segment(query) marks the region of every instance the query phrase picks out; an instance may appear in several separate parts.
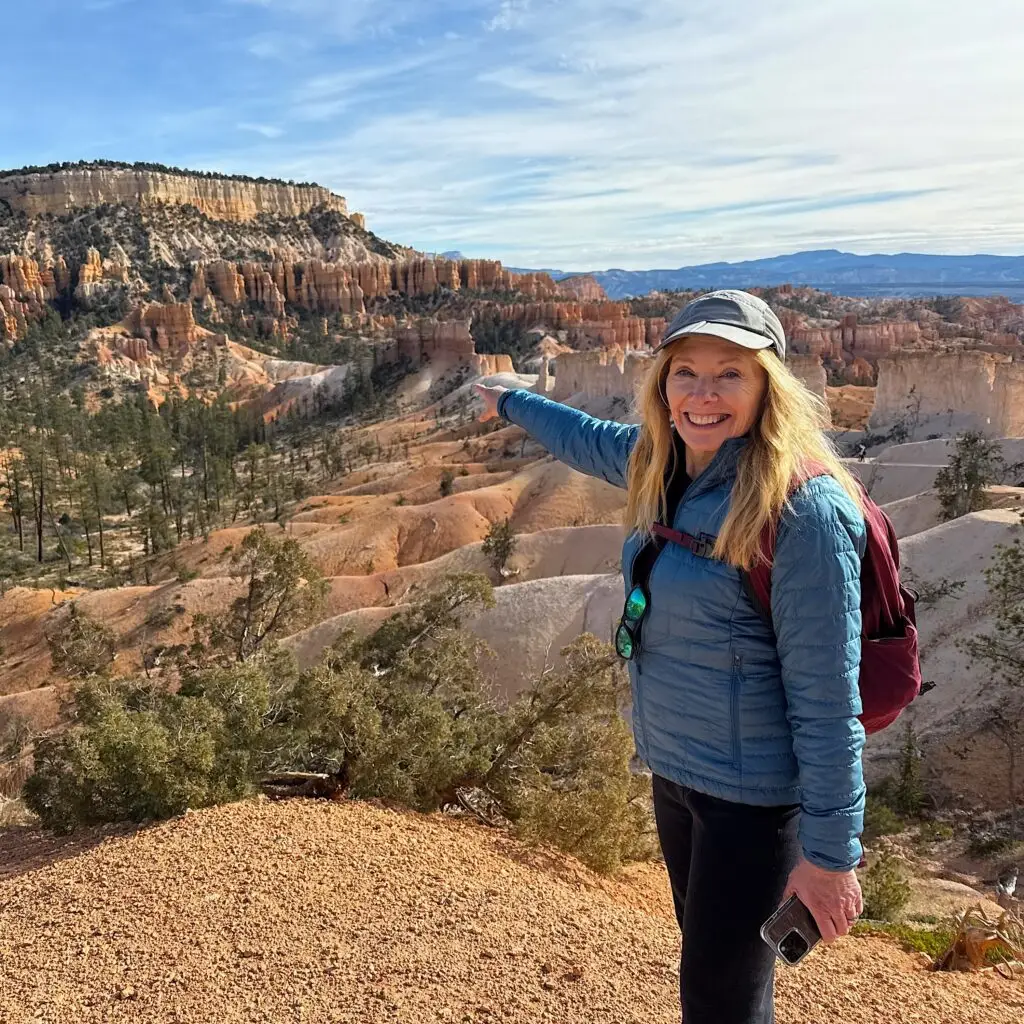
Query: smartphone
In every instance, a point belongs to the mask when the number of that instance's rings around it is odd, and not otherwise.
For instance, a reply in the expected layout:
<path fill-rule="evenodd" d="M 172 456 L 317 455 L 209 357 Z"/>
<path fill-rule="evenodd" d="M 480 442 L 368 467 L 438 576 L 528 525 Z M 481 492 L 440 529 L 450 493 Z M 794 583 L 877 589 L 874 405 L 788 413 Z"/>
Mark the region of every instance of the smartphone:
<path fill-rule="evenodd" d="M 821 939 L 821 935 L 812 914 L 797 896 L 793 894 L 762 926 L 760 932 L 762 938 L 775 952 L 778 957 L 786 964 L 792 966 L 800 962 Z"/>

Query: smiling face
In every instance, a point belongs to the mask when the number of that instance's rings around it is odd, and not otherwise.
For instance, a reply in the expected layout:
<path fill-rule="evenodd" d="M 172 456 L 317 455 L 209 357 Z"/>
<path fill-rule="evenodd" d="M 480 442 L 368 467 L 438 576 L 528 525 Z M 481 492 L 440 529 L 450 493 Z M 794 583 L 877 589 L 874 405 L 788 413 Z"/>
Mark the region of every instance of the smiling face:
<path fill-rule="evenodd" d="M 691 476 L 703 469 L 724 441 L 747 433 L 757 419 L 767 385 L 767 373 L 758 361 L 756 352 L 713 336 L 692 336 L 680 340 L 675 347 L 669 363 L 664 392 L 671 418 L 687 449 L 687 467 Z"/>

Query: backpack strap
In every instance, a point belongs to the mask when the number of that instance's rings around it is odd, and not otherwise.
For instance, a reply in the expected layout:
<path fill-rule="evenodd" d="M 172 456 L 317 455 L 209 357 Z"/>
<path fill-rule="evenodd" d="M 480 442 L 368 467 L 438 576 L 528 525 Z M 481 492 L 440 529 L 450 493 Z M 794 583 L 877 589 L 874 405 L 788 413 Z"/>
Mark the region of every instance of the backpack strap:
<path fill-rule="evenodd" d="M 752 569 L 741 572 L 741 581 L 745 592 L 759 615 L 769 626 L 773 627 L 771 611 L 771 581 L 778 521 L 770 521 L 763 527 L 760 539 L 758 556 Z M 827 468 L 816 463 L 810 463 L 803 472 L 795 478 L 790 488 L 790 495 L 810 479 L 828 474 Z"/>
<path fill-rule="evenodd" d="M 660 523 L 653 523 L 652 532 L 657 536 L 672 542 L 689 550 L 699 557 L 712 559 L 716 538 L 697 538 L 690 534 L 670 528 Z"/>
<path fill-rule="evenodd" d="M 744 590 L 758 614 L 769 626 L 773 627 L 771 611 L 771 578 L 777 529 L 775 522 L 770 522 L 764 527 L 761 534 L 758 559 L 751 570 L 743 570 L 740 574 Z"/>
<path fill-rule="evenodd" d="M 766 524 L 762 530 L 759 546 L 759 555 L 752 570 L 740 572 L 741 583 L 746 594 L 757 612 L 767 625 L 773 626 L 771 612 L 771 579 L 778 523 L 773 521 Z M 672 529 L 660 523 L 654 523 L 651 530 L 655 535 L 684 547 L 700 557 L 711 558 L 716 538 L 697 538 L 690 534 Z M 794 480 L 790 491 L 790 495 L 810 479 L 829 474 L 826 467 L 812 463 Z"/>

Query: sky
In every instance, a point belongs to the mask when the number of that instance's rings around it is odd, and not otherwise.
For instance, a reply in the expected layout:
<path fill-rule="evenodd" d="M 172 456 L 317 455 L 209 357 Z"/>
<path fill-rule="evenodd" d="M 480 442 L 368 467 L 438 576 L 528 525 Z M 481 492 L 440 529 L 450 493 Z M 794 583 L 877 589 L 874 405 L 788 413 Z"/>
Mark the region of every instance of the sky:
<path fill-rule="evenodd" d="M 455 250 L 519 267 L 651 269 L 833 247 L 859 252 L 1024 253 L 1024 2 L 1018 0 L 273 0 L 33 0 L 4 9 L 4 98 L 0 105 L 0 168 L 100 157 L 318 182 L 345 196 L 379 236 L 428 252 Z"/>

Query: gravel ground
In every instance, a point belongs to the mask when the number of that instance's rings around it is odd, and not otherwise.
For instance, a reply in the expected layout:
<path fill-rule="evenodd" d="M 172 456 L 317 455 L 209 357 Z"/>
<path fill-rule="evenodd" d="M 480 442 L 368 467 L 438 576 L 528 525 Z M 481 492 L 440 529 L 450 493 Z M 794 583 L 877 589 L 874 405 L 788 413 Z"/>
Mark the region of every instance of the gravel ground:
<path fill-rule="evenodd" d="M 567 857 L 522 848 L 502 835 L 459 821 L 387 810 L 367 804 L 257 801 L 208 810 L 138 831 L 114 829 L 62 841 L 25 829 L 0 833 L 0 1019 L 4 1024 L 120 1022 L 274 1022 L 527 1022 L 657 1024 L 678 1021 L 676 982 L 677 938 L 661 867 L 635 867 L 619 880 L 599 879 Z M 779 1024 L 890 1022 L 1017 1024 L 1024 1018 L 1024 980 L 927 973 L 920 960 L 879 939 L 847 939 L 778 978 Z"/>

